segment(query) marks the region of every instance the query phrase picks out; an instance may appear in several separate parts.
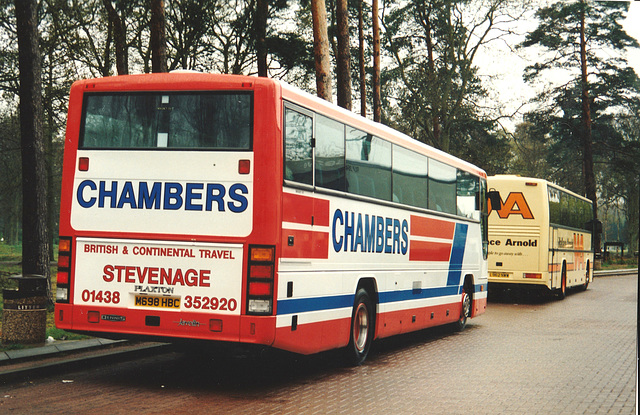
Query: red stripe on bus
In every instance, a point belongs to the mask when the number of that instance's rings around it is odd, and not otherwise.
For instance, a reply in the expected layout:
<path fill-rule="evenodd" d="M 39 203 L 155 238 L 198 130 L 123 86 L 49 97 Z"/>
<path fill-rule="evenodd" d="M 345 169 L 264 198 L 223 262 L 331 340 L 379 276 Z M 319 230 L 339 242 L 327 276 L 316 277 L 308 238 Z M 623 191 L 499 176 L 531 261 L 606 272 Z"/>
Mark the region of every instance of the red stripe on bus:
<path fill-rule="evenodd" d="M 349 340 L 350 318 L 338 319 L 304 324 L 298 323 L 294 331 L 291 326 L 281 327 L 276 329 L 274 347 L 303 354 L 309 354 L 346 346 Z"/>
<path fill-rule="evenodd" d="M 328 259 L 329 243 L 329 234 L 326 232 L 319 232 L 299 230 L 282 229 L 282 258 L 305 258 Z"/>
<path fill-rule="evenodd" d="M 459 319 L 461 307 L 461 302 L 450 303 L 432 306 L 414 308 L 403 310 L 398 310 L 379 314 L 378 319 L 379 323 L 377 327 L 378 329 L 377 338 L 382 338 L 448 323 L 454 322 Z"/>
<path fill-rule="evenodd" d="M 447 239 L 452 239 L 454 234 L 455 227 L 455 223 L 431 218 L 427 218 L 411 215 L 411 224 L 410 233 L 412 236 L 431 237 Z"/>
<path fill-rule="evenodd" d="M 320 226 L 329 226 L 330 222 L 330 204 L 328 200 L 314 199 L 314 224 Z"/>
<path fill-rule="evenodd" d="M 549 264 L 548 268 L 550 273 L 551 272 L 560 272 L 562 267 L 562 264 Z M 572 262 L 567 262 L 566 265 L 566 271 L 573 271 L 578 269 L 574 263 Z"/>
<path fill-rule="evenodd" d="M 449 261 L 452 243 L 448 243 L 434 242 L 420 241 L 410 240 L 409 257 L 409 261 Z"/>
<path fill-rule="evenodd" d="M 283 221 L 310 225 L 313 214 L 313 198 L 287 193 L 283 193 Z"/>
<path fill-rule="evenodd" d="M 283 221 L 302 224 L 324 226 L 329 226 L 329 209 L 330 211 L 329 201 L 290 193 L 283 193 Z"/>
<path fill-rule="evenodd" d="M 472 318 L 484 313 L 486 311 L 487 303 L 487 297 L 483 297 L 485 298 L 474 299 L 472 303 L 472 314 L 471 316 Z"/>

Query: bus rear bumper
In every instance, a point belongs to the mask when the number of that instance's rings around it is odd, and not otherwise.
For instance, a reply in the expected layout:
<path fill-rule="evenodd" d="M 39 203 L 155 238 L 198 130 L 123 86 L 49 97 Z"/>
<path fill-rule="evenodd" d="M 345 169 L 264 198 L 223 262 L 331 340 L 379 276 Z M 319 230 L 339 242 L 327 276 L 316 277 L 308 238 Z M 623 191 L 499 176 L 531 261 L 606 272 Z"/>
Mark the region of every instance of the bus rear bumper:
<path fill-rule="evenodd" d="M 104 334 L 105 337 L 114 338 L 147 337 L 173 339 L 196 339 L 229 342 L 235 342 L 266 345 L 272 345 L 275 335 L 275 316 L 248 316 L 202 313 L 194 312 L 188 313 L 182 312 L 178 313 L 164 310 L 135 310 L 120 308 L 111 308 L 73 305 L 69 304 L 56 304 L 55 311 L 55 319 L 56 327 L 65 330 L 89 333 L 96 335 Z"/>

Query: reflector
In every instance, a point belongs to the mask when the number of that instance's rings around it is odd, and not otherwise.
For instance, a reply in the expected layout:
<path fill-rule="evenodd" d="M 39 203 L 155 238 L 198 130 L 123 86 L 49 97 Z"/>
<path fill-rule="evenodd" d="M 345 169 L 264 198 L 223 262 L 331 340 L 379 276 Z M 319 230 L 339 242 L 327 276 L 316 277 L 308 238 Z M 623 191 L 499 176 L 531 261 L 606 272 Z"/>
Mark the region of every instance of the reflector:
<path fill-rule="evenodd" d="M 88 321 L 91 323 L 99 323 L 100 319 L 100 312 L 98 311 L 89 311 L 88 314 Z"/>
<path fill-rule="evenodd" d="M 249 174 L 250 172 L 250 160 L 239 160 L 238 169 L 239 174 Z"/>
<path fill-rule="evenodd" d="M 524 276 L 524 278 L 526 278 L 541 279 L 542 277 L 543 276 L 539 273 L 525 273 Z"/>
<path fill-rule="evenodd" d="M 89 167 L 89 158 L 85 157 L 80 157 L 79 160 L 79 167 L 78 167 L 80 171 L 88 171 Z"/>
<path fill-rule="evenodd" d="M 222 330 L 223 324 L 222 320 L 218 319 L 210 319 L 209 324 L 209 330 L 215 332 L 221 332 Z"/>

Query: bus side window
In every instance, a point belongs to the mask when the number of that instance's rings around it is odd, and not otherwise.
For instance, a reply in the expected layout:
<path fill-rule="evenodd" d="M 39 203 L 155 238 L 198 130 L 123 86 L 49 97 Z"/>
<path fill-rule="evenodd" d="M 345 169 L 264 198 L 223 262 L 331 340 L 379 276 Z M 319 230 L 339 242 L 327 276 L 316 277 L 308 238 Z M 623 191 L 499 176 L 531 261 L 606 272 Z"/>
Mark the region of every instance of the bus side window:
<path fill-rule="evenodd" d="M 312 153 L 313 121 L 312 117 L 306 115 L 285 107 L 284 145 L 285 149 L 284 174 L 284 179 L 293 181 L 305 184 L 312 185 L 313 172 Z"/>
<path fill-rule="evenodd" d="M 456 189 L 456 181 L 457 169 L 453 167 L 429 158 L 429 175 L 428 194 L 429 208 L 436 211 L 454 214 L 457 214 L 456 198 L 457 194 Z"/>
<path fill-rule="evenodd" d="M 478 208 L 476 202 L 479 196 L 479 178 L 467 172 L 459 170 L 457 172 L 457 214 L 464 217 L 479 220 L 480 218 Z"/>
<path fill-rule="evenodd" d="M 316 138 L 315 161 L 315 185 L 324 188 L 343 191 L 345 190 L 345 139 L 344 135 L 345 127 L 342 123 L 337 122 L 320 115 L 316 115 Z"/>
<path fill-rule="evenodd" d="M 564 192 L 560 192 L 560 199 L 561 215 L 559 224 L 560 224 L 567 227 L 570 221 L 570 216 L 569 203 L 568 194 Z"/>
<path fill-rule="evenodd" d="M 393 145 L 393 166 L 392 185 L 394 202 L 424 208 L 428 208 L 426 187 L 428 168 L 427 157 L 396 145 Z"/>
<path fill-rule="evenodd" d="M 561 214 L 560 195 L 559 191 L 550 187 L 548 191 L 549 205 L 549 219 L 550 223 L 557 224 L 561 224 Z"/>
<path fill-rule="evenodd" d="M 483 254 L 483 258 L 485 261 L 488 257 L 488 249 L 489 245 L 488 234 L 488 205 L 489 201 L 487 195 L 487 181 L 484 179 L 480 179 L 480 184 L 479 182 L 480 190 L 479 188 L 480 194 L 479 200 L 480 208 L 480 213 L 481 215 L 480 220 L 482 239 Z"/>
<path fill-rule="evenodd" d="M 348 127 L 347 131 L 346 144 L 347 190 L 352 193 L 388 201 L 392 201 L 391 190 L 391 144 L 380 138 L 352 128 Z"/>

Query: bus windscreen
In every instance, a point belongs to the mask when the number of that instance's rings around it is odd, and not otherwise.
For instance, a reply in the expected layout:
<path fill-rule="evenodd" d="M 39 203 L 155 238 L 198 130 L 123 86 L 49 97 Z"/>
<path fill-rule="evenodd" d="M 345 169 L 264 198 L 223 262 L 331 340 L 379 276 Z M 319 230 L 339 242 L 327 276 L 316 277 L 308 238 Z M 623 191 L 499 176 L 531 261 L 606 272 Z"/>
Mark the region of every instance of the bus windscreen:
<path fill-rule="evenodd" d="M 240 92 L 205 92 L 173 93 L 169 92 L 141 93 L 86 94 L 83 112 L 83 121 L 80 139 L 80 149 L 162 149 L 167 148 L 180 149 L 247 150 L 251 150 L 252 122 L 252 94 Z"/>

